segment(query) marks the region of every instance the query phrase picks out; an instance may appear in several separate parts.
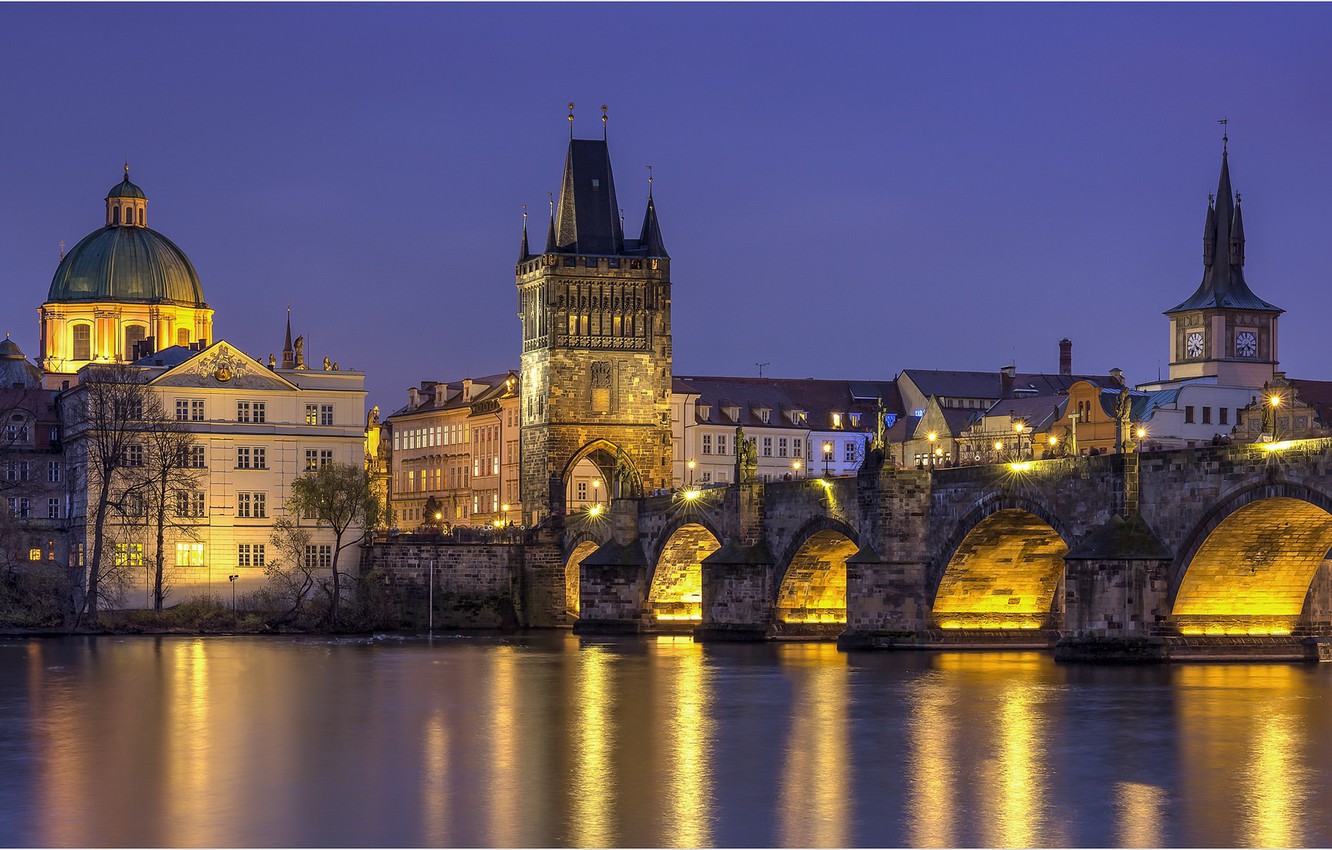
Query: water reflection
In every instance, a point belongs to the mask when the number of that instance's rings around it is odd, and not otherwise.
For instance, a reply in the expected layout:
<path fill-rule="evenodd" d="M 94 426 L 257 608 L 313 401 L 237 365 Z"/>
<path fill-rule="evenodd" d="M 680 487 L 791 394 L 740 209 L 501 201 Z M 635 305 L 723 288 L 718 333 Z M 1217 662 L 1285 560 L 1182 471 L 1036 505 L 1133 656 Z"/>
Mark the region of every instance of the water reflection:
<path fill-rule="evenodd" d="M 961 845 L 955 835 L 956 785 L 952 744 L 956 734 L 953 724 L 955 690 L 937 675 L 921 677 L 911 689 L 908 699 L 910 714 L 908 722 L 909 749 L 906 815 L 908 834 L 907 844 L 916 847 L 955 847 Z"/>
<path fill-rule="evenodd" d="M 807 847 L 843 847 L 849 845 L 849 807 L 852 764 L 849 749 L 849 686 L 846 656 L 829 643 L 783 645 L 778 651 L 782 666 L 796 668 L 799 674 L 792 677 L 793 691 L 790 708 L 790 728 L 780 789 L 778 843 L 784 846 Z"/>
<path fill-rule="evenodd" d="M 710 674 L 705 662 L 703 647 L 687 638 L 661 638 L 655 644 L 655 656 L 666 663 L 656 666 L 675 683 L 666 701 L 663 729 L 666 744 L 663 782 L 660 789 L 664 808 L 660 845 L 676 847 L 704 847 L 712 845 L 712 772 L 710 760 L 713 714 Z"/>
<path fill-rule="evenodd" d="M 616 658 L 602 646 L 583 647 L 579 657 L 577 677 L 577 721 L 575 729 L 575 766 L 571 791 L 572 803 L 571 843 L 581 847 L 604 847 L 616 843 L 612 819 L 616 805 L 616 783 L 612 781 L 612 752 L 616 698 L 612 685 L 612 667 Z"/>
<path fill-rule="evenodd" d="M 1121 782 L 1117 784 L 1116 801 L 1118 823 L 1116 844 L 1121 847 L 1132 848 L 1148 848 L 1165 846 L 1159 827 L 1164 819 L 1165 795 L 1163 789 L 1152 785 L 1133 782 Z"/>

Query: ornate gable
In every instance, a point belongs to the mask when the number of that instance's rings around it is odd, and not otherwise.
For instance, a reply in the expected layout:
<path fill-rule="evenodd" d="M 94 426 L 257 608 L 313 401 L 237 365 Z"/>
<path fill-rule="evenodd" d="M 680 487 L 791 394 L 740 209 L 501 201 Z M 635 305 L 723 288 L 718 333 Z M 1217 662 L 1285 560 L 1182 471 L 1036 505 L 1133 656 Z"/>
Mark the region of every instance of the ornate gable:
<path fill-rule="evenodd" d="M 295 385 L 278 375 L 258 361 L 245 354 L 224 341 L 218 341 L 203 351 L 171 368 L 149 383 L 153 386 L 165 387 L 172 386 L 214 388 L 228 387 L 249 390 L 283 390 L 298 389 Z"/>

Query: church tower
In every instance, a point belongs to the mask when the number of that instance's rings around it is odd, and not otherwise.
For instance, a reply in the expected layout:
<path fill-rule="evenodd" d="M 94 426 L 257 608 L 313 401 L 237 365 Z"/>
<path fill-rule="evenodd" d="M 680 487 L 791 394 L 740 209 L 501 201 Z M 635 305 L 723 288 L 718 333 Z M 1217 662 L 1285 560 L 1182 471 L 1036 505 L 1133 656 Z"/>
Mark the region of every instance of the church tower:
<path fill-rule="evenodd" d="M 1245 243 L 1239 194 L 1232 192 L 1228 163 L 1227 140 L 1223 140 L 1223 155 L 1217 195 L 1209 199 L 1203 243 L 1204 276 L 1200 285 L 1190 298 L 1165 313 L 1170 319 L 1171 343 L 1170 380 L 1210 379 L 1216 385 L 1236 387 L 1259 387 L 1272 379 L 1277 362 L 1277 320 L 1283 310 L 1255 296 L 1244 279 Z"/>
<path fill-rule="evenodd" d="M 573 139 L 571 134 L 558 201 L 553 203 L 544 252 L 530 253 L 525 223 L 516 272 L 522 338 L 521 468 L 520 495 L 528 522 L 583 504 L 670 486 L 671 454 L 670 409 L 671 382 L 670 259 L 664 247 L 649 181 L 647 204 L 639 239 L 625 239 L 606 140 Z M 599 495 L 571 492 L 574 470 L 580 465 L 593 476 Z"/>

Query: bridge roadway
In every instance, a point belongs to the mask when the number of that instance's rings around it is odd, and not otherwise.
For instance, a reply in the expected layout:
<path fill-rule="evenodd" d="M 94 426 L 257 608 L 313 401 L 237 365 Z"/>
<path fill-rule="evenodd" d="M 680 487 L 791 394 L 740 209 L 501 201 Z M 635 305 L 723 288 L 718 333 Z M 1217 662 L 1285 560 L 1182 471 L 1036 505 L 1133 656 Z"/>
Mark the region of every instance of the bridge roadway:
<path fill-rule="evenodd" d="M 566 517 L 564 537 L 566 607 L 577 631 L 689 631 L 704 640 L 835 637 L 844 648 L 1010 647 L 1055 646 L 1057 657 L 1123 660 L 1210 657 L 1316 658 L 1332 646 L 1332 579 L 1328 557 L 1332 544 L 1332 440 L 1310 440 L 1267 446 L 1245 445 L 920 471 L 875 467 L 872 459 L 855 478 L 744 484 L 650 498 L 617 500 L 602 514 Z"/>

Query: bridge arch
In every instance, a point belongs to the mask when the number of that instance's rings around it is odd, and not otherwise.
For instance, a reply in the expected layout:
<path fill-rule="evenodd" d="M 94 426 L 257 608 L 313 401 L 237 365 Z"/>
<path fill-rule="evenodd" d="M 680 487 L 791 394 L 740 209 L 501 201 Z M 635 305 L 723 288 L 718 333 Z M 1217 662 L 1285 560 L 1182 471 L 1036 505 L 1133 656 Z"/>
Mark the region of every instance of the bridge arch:
<path fill-rule="evenodd" d="M 859 533 L 842 521 L 829 517 L 817 517 L 804 525 L 795 535 L 777 564 L 777 596 L 773 611 L 773 620 L 783 623 L 846 623 L 846 559 L 859 550 Z"/>
<path fill-rule="evenodd" d="M 1011 493 L 994 495 L 981 501 L 959 524 L 941 549 L 942 556 L 930 569 L 931 614 L 935 625 L 945 629 L 1031 629 L 1057 627 L 1062 615 L 1064 558 L 1069 549 L 1069 533 L 1062 519 L 1040 503 Z"/>
<path fill-rule="evenodd" d="M 607 504 L 612 498 L 639 498 L 642 494 L 641 476 L 629 452 L 610 440 L 598 438 L 588 442 L 573 453 L 560 475 L 568 514 L 597 503 Z"/>
<path fill-rule="evenodd" d="M 661 621 L 702 621 L 702 560 L 720 549 L 720 536 L 710 521 L 702 517 L 686 516 L 672 521 L 658 537 L 659 545 L 650 558 L 648 609 L 652 618 Z"/>
<path fill-rule="evenodd" d="M 1238 490 L 1223 498 L 1200 522 L 1187 539 L 1170 568 L 1169 591 L 1172 624 L 1183 634 L 1288 634 L 1298 628 L 1329 619 L 1328 600 L 1312 600 L 1310 590 L 1320 570 L 1328 570 L 1327 561 L 1332 545 L 1332 497 L 1301 484 L 1271 482 Z"/>
<path fill-rule="evenodd" d="M 602 543 L 586 532 L 581 532 L 566 542 L 566 555 L 564 569 L 564 592 L 565 610 L 570 616 L 577 617 L 580 612 L 581 575 L 580 566 L 582 561 L 598 549 Z"/>

